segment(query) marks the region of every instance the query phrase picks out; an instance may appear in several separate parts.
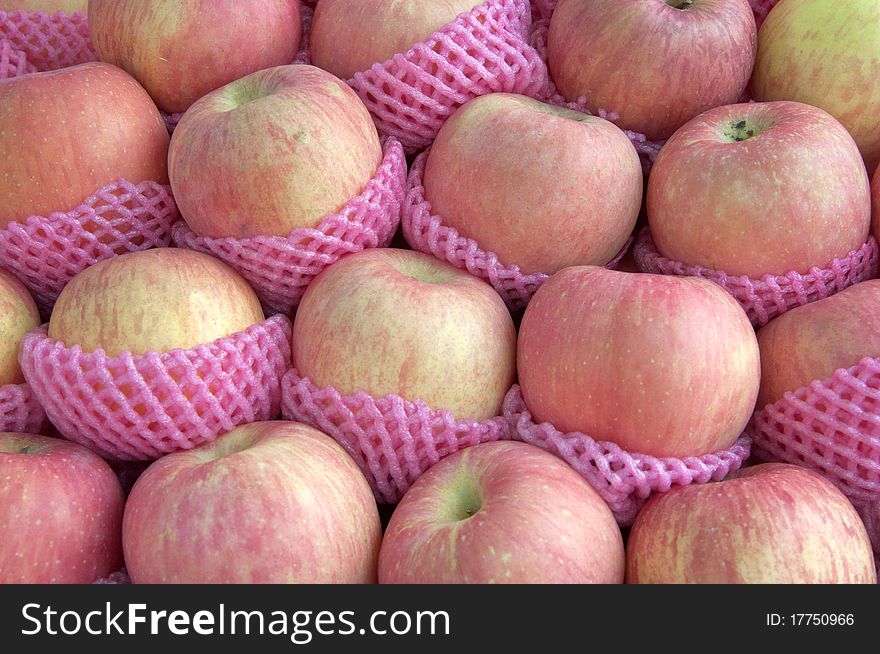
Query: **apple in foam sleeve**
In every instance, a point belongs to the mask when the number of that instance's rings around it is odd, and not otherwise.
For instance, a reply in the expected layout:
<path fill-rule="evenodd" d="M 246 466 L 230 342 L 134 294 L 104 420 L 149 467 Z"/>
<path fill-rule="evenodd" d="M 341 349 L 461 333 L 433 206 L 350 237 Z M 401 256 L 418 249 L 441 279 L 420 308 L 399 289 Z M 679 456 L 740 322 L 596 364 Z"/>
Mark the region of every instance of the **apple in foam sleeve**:
<path fill-rule="evenodd" d="M 18 353 L 20 342 L 28 332 L 40 325 L 40 315 L 37 307 L 27 288 L 17 278 L 0 268 L 0 387 L 9 384 L 21 384 L 24 380 L 18 362 Z"/>
<path fill-rule="evenodd" d="M 424 173 L 425 194 L 433 213 L 442 217 L 444 224 L 496 254 L 504 264 L 517 264 L 524 273 L 542 272 L 552 274 L 570 265 L 603 265 L 615 257 L 632 233 L 640 210 L 644 180 L 640 160 L 629 138 L 618 128 L 604 119 L 554 106 L 519 95 L 496 93 L 474 99 L 455 112 L 441 129 L 431 149 Z"/>

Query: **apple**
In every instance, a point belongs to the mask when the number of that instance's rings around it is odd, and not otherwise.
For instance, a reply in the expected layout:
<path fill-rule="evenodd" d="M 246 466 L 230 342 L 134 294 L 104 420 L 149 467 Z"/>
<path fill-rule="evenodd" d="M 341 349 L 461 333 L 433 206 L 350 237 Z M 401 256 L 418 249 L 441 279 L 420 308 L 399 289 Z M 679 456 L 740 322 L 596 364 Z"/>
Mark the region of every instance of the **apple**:
<path fill-rule="evenodd" d="M 872 189 L 873 224 L 872 233 L 880 241 L 880 168 L 875 173 L 873 178 Z"/>
<path fill-rule="evenodd" d="M 53 212 L 73 210 L 96 191 L 121 177 L 135 183 L 151 180 L 167 185 L 168 133 L 159 111 L 148 95 L 129 74 L 108 64 L 92 62 L 56 71 L 30 74 L 0 82 L 0 190 L 0 229 L 12 222 L 20 222 L 33 215 L 45 216 Z"/>
<path fill-rule="evenodd" d="M 207 255 L 187 250 L 163 248 L 131 253 L 100 262 L 77 275 L 62 291 L 51 315 L 48 328 L 48 336 L 69 346 L 77 345 L 86 353 L 102 348 L 108 356 L 116 356 L 125 351 L 137 356 L 151 351 L 164 352 L 179 348 L 185 349 L 231 335 L 265 319 L 258 298 L 245 279 L 224 263 Z"/>
<path fill-rule="evenodd" d="M 877 119 L 880 109 L 880 86 L 877 81 L 880 64 L 880 4 L 875 0 L 848 0 L 842 3 L 823 0 L 782 0 L 770 13 L 760 29 L 758 53 L 752 84 L 752 96 L 758 100 L 794 100 L 821 107 L 836 117 L 854 137 L 871 173 L 880 162 L 880 124 Z"/>
<path fill-rule="evenodd" d="M 103 460 L 83 447 L 58 439 L 28 434 L 0 433 L 0 584 L 20 583 L 27 584 L 49 583 L 86 584 L 107 576 L 122 566 L 121 531 L 124 495 L 117 477 Z"/>
<path fill-rule="evenodd" d="M 169 113 L 186 111 L 195 101 L 209 92 L 256 71 L 292 62 L 297 54 L 301 37 L 300 0 L 90 0 L 88 18 L 95 49 L 100 59 L 124 68 L 140 81 L 161 109 Z"/>
<path fill-rule="evenodd" d="M 665 140 L 685 122 L 710 108 L 735 102 L 741 98 L 749 80 L 755 59 L 757 38 L 755 19 L 748 0 L 560 0 L 550 22 L 547 47 L 549 69 L 560 93 L 571 102 L 584 98 L 590 111 L 596 113 L 600 108 L 618 113 L 617 125 L 645 134 L 651 140 Z"/>
<path fill-rule="evenodd" d="M 731 105 L 713 109 L 688 122 L 664 146 L 652 167 L 647 189 L 647 213 L 653 237 L 660 253 L 673 260 L 755 278 L 768 274 L 806 273 L 814 266 L 822 268 L 862 246 L 869 236 L 871 218 L 869 181 L 856 145 L 844 128 L 828 112 L 793 101 Z"/>
<path fill-rule="evenodd" d="M 535 294 L 525 312 L 520 329 L 518 348 L 518 370 L 524 401 L 537 423 L 550 422 L 561 432 L 581 432 L 597 440 L 614 442 L 628 451 L 660 457 L 699 456 L 728 448 L 741 435 L 752 413 L 759 388 L 760 374 L 759 350 L 754 331 L 741 306 L 719 286 L 702 278 L 625 273 L 594 267 L 570 267 L 551 277 Z"/>
<path fill-rule="evenodd" d="M 19 384 L 25 381 L 18 363 L 18 353 L 20 342 L 27 333 L 41 324 L 39 311 L 27 288 L 17 278 L 0 268 L 0 387 L 10 384 Z"/>
<path fill-rule="evenodd" d="M 309 38 L 312 63 L 343 79 L 350 79 L 358 72 L 368 70 L 373 64 L 385 62 L 397 53 L 405 53 L 414 45 L 425 40 L 444 26 L 454 21 L 456 17 L 482 4 L 483 0 L 356 0 L 321 0 L 316 7 Z"/>
<path fill-rule="evenodd" d="M 87 10 L 88 0 L 0 0 L 0 11 L 5 11 L 10 12 L 18 10 L 25 10 L 31 12 L 42 12 L 50 15 L 60 12 L 69 14 L 80 13 L 85 14 Z"/>
<path fill-rule="evenodd" d="M 425 197 L 445 224 L 498 255 L 505 264 L 517 264 L 524 273 L 542 272 L 550 274 L 570 265 L 604 265 L 616 256 L 632 232 L 642 205 L 643 175 L 638 154 L 624 132 L 606 120 L 518 95 L 497 93 L 475 98 L 456 111 L 440 130 L 427 161 L 424 176 Z"/>
<path fill-rule="evenodd" d="M 814 584 L 847 583 L 875 584 L 876 574 L 870 541 L 860 518 L 845 496 L 832 484 L 812 471 L 786 464 L 763 464 L 740 471 L 735 477 L 722 482 L 681 487 L 651 499 L 637 516 L 628 540 L 626 574 L 628 583 L 656 584 L 783 583 Z"/>
<path fill-rule="evenodd" d="M 169 454 L 150 466 L 136 482 L 124 511 L 123 542 L 127 569 L 134 583 L 374 583 L 382 530 L 375 499 L 365 478 L 351 458 L 330 437 L 305 425 L 289 422 L 261 422 L 240 427 L 213 442 L 190 451 Z"/>
<path fill-rule="evenodd" d="M 377 398 L 394 393 L 410 401 L 421 400 L 434 410 L 447 409 L 458 419 L 479 421 L 499 415 L 504 396 L 514 381 L 516 334 L 513 322 L 502 300 L 488 284 L 450 265 L 423 253 L 393 249 L 370 249 L 345 257 L 319 274 L 307 289 L 295 317 L 292 342 L 294 368 L 319 387 L 332 386 L 345 396 L 362 390 Z"/>
<path fill-rule="evenodd" d="M 345 83 L 319 68 L 303 65 L 288 65 L 254 73 L 213 92 L 196 102 L 179 122 L 171 142 L 169 164 L 172 188 L 183 216 L 196 234 L 212 237 L 232 236 L 242 238 L 260 235 L 288 236 L 297 227 L 315 228 L 327 214 L 338 211 L 367 185 L 383 160 L 377 130 L 366 107 Z"/>
<path fill-rule="evenodd" d="M 837 294 L 791 310 L 771 321 L 757 333 L 761 355 L 762 375 L 758 409 L 782 399 L 786 392 L 797 390 L 815 380 L 823 380 L 831 376 L 837 369 L 853 367 L 864 357 L 880 357 L 880 280 L 871 280 L 851 286 Z"/>
<path fill-rule="evenodd" d="M 379 559 L 379 582 L 384 584 L 493 583 L 623 583 L 625 559 L 622 535 L 607 504 L 579 474 L 558 458 L 531 445 L 515 442 L 492 442 L 461 450 L 440 461 L 415 482 L 393 513 L 384 538 Z"/>

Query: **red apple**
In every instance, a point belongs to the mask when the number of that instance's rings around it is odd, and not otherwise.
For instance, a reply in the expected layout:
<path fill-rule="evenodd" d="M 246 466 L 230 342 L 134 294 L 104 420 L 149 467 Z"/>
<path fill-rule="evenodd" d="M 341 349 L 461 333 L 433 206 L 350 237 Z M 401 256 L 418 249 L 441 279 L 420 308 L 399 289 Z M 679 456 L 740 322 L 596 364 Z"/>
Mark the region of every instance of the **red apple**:
<path fill-rule="evenodd" d="M 379 583 L 622 583 L 625 558 L 621 533 L 609 508 L 594 489 L 563 461 L 544 451 L 524 443 L 495 442 L 466 449 L 446 457 L 417 480 L 394 511 L 383 541 L 379 561 Z"/>
<path fill-rule="evenodd" d="M 524 273 L 541 272 L 551 274 L 570 265 L 604 265 L 617 254 L 632 232 L 641 208 L 643 177 L 640 160 L 631 142 L 621 130 L 608 121 L 579 112 L 550 105 L 522 96 L 496 93 L 474 99 L 455 112 L 439 132 L 427 162 L 424 177 L 425 194 L 435 214 L 442 216 L 444 223 L 497 254 L 505 264 L 518 264 Z"/>
<path fill-rule="evenodd" d="M 682 487 L 652 498 L 638 515 L 630 533 L 627 549 L 627 582 L 632 583 L 715 583 L 786 583 L 813 584 L 846 583 L 877 583 L 871 546 L 864 526 L 854 508 L 839 490 L 816 473 L 796 466 L 781 464 L 763 464 L 741 471 L 736 477 L 722 482 Z"/>
<path fill-rule="evenodd" d="M 62 440 L 29 434 L 0 433 L 0 584 L 19 583 L 33 584 L 42 583 L 85 584 L 107 576 L 122 566 L 121 534 L 124 495 L 116 475 L 101 458 L 82 447 Z"/>
<path fill-rule="evenodd" d="M 184 349 L 228 336 L 265 320 L 257 295 L 243 278 L 229 266 L 207 255 L 186 250 L 162 248 L 123 255 L 97 264 L 76 276 L 61 293 L 50 317 L 48 336 L 70 346 L 79 345 L 85 353 L 101 348 L 111 357 L 126 351 L 136 355 L 151 351 L 164 352 L 179 348 Z"/>
<path fill-rule="evenodd" d="M 395 393 L 410 401 L 421 400 L 433 409 L 445 409 L 461 420 L 484 420 L 499 414 L 504 396 L 514 381 L 516 334 L 513 322 L 502 300 L 488 284 L 431 256 L 406 250 L 372 249 L 347 256 L 322 272 L 309 286 L 298 309 L 293 328 L 293 362 L 300 375 L 308 377 L 319 387 L 331 385 L 344 395 L 364 391 L 378 398 Z"/>
<path fill-rule="evenodd" d="M 375 499 L 359 468 L 330 437 L 305 425 L 288 422 L 263 422 L 240 427 L 213 442 L 190 451 L 171 454 L 155 462 L 137 481 L 125 508 L 123 540 L 127 569 L 134 583 L 374 583 L 381 536 L 381 526 Z"/>
<path fill-rule="evenodd" d="M 172 139 L 169 157 L 171 183 L 182 214 L 195 233 L 209 237 L 270 235 L 285 236 L 299 227 L 315 228 L 328 213 L 339 211 L 349 199 L 360 193 L 375 173 L 383 157 L 378 135 L 367 108 L 344 82 L 317 68 L 303 65 L 290 65 L 257 72 L 209 94 L 194 104 L 178 124 Z"/>
<path fill-rule="evenodd" d="M 40 325 L 41 321 L 39 312 L 33 299 L 26 287 L 17 278 L 0 268 L 0 387 L 9 384 L 21 384 L 24 380 L 18 362 L 18 353 L 20 342 L 27 333 Z"/>
<path fill-rule="evenodd" d="M 562 432 L 582 432 L 597 440 L 614 442 L 626 450 L 656 456 L 697 456 L 725 449 L 739 438 L 753 411 L 759 387 L 760 367 L 756 336 L 743 309 L 720 286 L 700 278 L 635 274 L 590 267 L 571 267 L 556 274 L 537 291 L 527 309 L 521 324 L 518 347 L 518 372 L 525 402 L 537 422 L 549 422 Z"/>
<path fill-rule="evenodd" d="M 782 398 L 786 392 L 797 390 L 813 381 L 827 379 L 838 369 L 854 366 L 864 357 L 880 357 L 880 280 L 873 280 L 854 285 L 835 295 L 794 309 L 773 320 L 758 332 L 762 370 L 761 390 L 757 407 L 761 408 Z"/>
<path fill-rule="evenodd" d="M 572 101 L 584 98 L 593 114 L 601 108 L 619 113 L 618 126 L 645 134 L 652 140 L 666 139 L 685 122 L 710 108 L 735 102 L 741 98 L 749 80 L 755 60 L 757 37 L 754 16 L 748 0 L 560 0 L 550 22 L 548 41 L 549 68 L 560 93 Z"/>
<path fill-rule="evenodd" d="M 870 183 L 854 140 L 832 116 L 820 109 L 791 101 L 732 105 L 711 110 L 686 124 L 664 145 L 651 171 L 647 194 L 648 218 L 656 245 L 664 256 L 695 266 L 705 266 L 732 274 L 759 277 L 765 274 L 807 273 L 813 266 L 823 267 L 865 244 L 870 230 Z"/>
<path fill-rule="evenodd" d="M 301 36 L 300 0 L 90 0 L 88 15 L 94 45 L 100 59 L 124 68 L 140 81 L 161 108 L 169 113 L 186 111 L 195 101 L 209 92 L 256 71 L 293 62 L 298 50 Z"/>
<path fill-rule="evenodd" d="M 136 183 L 149 180 L 167 184 L 168 132 L 158 110 L 148 95 L 131 76 L 119 69 L 104 63 L 89 63 L 57 71 L 30 74 L 0 82 L 0 176 L 3 185 L 0 195 L 0 228 L 33 215 L 47 215 L 53 212 L 71 210 L 102 187 L 120 178 Z"/>
<path fill-rule="evenodd" d="M 876 83 L 880 72 L 880 4 L 875 0 L 847 0 L 843 2 L 830 2 L 826 0 L 782 0 L 769 14 L 759 33 L 759 45 L 752 86 L 753 97 L 758 100 L 794 100 L 821 107 L 836 117 L 854 137 L 871 173 L 880 162 L 880 86 Z"/>
<path fill-rule="evenodd" d="M 0 11 L 5 11 L 10 12 L 18 10 L 25 10 L 31 12 L 42 12 L 50 15 L 59 12 L 70 14 L 79 13 L 86 13 L 88 4 L 88 0 L 0 0 Z"/>
<path fill-rule="evenodd" d="M 355 73 L 367 70 L 374 64 L 384 62 L 397 53 L 404 53 L 417 43 L 426 39 L 458 16 L 482 4 L 482 0 L 356 0 L 322 0 L 316 7 L 309 38 L 312 63 L 343 79 L 351 79 Z"/>

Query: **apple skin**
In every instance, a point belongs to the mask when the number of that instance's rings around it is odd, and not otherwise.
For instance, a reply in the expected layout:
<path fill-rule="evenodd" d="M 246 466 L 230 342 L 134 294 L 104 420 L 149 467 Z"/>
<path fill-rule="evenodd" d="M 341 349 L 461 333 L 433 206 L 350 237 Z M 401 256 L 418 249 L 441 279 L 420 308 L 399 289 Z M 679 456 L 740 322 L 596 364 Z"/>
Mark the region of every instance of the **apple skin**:
<path fill-rule="evenodd" d="M 622 535 L 607 504 L 581 476 L 561 460 L 531 445 L 514 442 L 494 442 L 468 448 L 443 459 L 417 480 L 394 511 L 383 541 L 379 561 L 380 584 L 497 583 L 593 583 L 610 584 L 623 582 L 625 558 Z"/>
<path fill-rule="evenodd" d="M 433 409 L 447 409 L 459 420 L 483 420 L 499 415 L 504 396 L 514 381 L 516 337 L 513 321 L 502 300 L 488 284 L 432 256 L 406 250 L 370 249 L 345 257 L 321 273 L 309 286 L 296 313 L 292 342 L 294 368 L 320 387 L 331 385 L 345 396 L 362 390 L 378 398 L 394 393 L 410 401 L 421 400 Z"/>
<path fill-rule="evenodd" d="M 698 456 L 730 447 L 743 431 L 753 411 L 760 381 L 759 351 L 755 333 L 743 309 L 721 287 L 701 278 L 626 273 L 593 267 L 571 267 L 550 278 L 534 295 L 523 317 L 518 342 L 518 373 L 525 403 L 538 423 L 549 422 L 562 432 L 582 432 L 599 441 L 612 441 L 628 451 L 660 457 Z"/>
<path fill-rule="evenodd" d="M 603 265 L 615 257 L 632 233 L 641 207 L 644 178 L 638 154 L 624 132 L 606 120 L 517 95 L 496 93 L 476 98 L 455 112 L 440 131 L 427 160 L 424 178 L 425 193 L 434 213 L 443 217 L 443 223 L 498 255 L 505 264 L 517 264 L 524 273 L 542 272 L 552 274 L 570 265 Z"/>
<path fill-rule="evenodd" d="M 0 228 L 33 215 L 45 216 L 53 212 L 71 210 L 104 186 L 120 178 L 136 183 L 149 179 L 167 185 L 168 132 L 159 112 L 150 97 L 130 75 L 108 64 L 92 62 L 56 71 L 31 74 L 3 81 L 0 85 L 0 168 Z"/>
<path fill-rule="evenodd" d="M 103 460 L 83 447 L 58 439 L 28 434 L 0 433 L 0 568 L 0 584 L 25 584 L 48 583 L 86 584 L 107 576 L 122 567 L 121 527 L 125 498 L 117 477 Z"/>
<path fill-rule="evenodd" d="M 368 70 L 373 64 L 385 62 L 397 53 L 405 53 L 414 45 L 426 39 L 458 16 L 482 4 L 482 0 L 357 0 L 322 0 L 316 7 L 309 38 L 311 59 L 315 65 L 343 79 L 350 79 L 358 72 Z"/>
<path fill-rule="evenodd" d="M 138 355 L 151 351 L 164 352 L 179 348 L 185 349 L 231 335 L 265 319 L 259 300 L 253 290 L 239 274 L 224 263 L 207 255 L 183 249 L 161 248 L 124 255 L 100 262 L 77 275 L 63 290 L 56 303 L 49 321 L 48 336 L 69 346 L 79 345 L 85 353 L 102 348 L 108 356 L 116 356 L 125 351 Z"/>
<path fill-rule="evenodd" d="M 299 227 L 314 228 L 328 214 L 339 210 L 368 184 L 382 161 L 382 151 L 377 131 L 367 108 L 345 83 L 319 68 L 303 65 L 288 65 L 257 72 L 213 92 L 197 101 L 181 119 L 172 137 L 169 157 L 171 184 L 182 214 L 194 232 L 207 237 L 274 235 L 286 236 Z"/>
<path fill-rule="evenodd" d="M 0 268 L 0 386 L 23 383 L 24 379 L 18 363 L 18 353 L 20 342 L 27 333 L 41 324 L 41 318 L 37 307 L 27 288 L 16 277 Z"/>
<path fill-rule="evenodd" d="M 757 407 L 762 408 L 782 398 L 785 393 L 808 385 L 811 381 L 827 379 L 838 369 L 854 366 L 864 357 L 880 357 L 880 280 L 870 280 L 852 286 L 834 295 L 794 309 L 773 320 L 758 331 L 758 341 L 761 353 L 762 375 L 761 388 Z"/>
<path fill-rule="evenodd" d="M 832 484 L 814 472 L 788 464 L 762 464 L 741 471 L 733 478 L 720 482 L 682 487 L 652 498 L 638 515 L 630 533 L 627 548 L 627 583 L 744 584 L 795 583 L 799 584 L 876 583 L 876 573 L 870 541 L 860 518 L 845 496 Z"/>
<path fill-rule="evenodd" d="M 618 126 L 645 134 L 651 140 L 665 140 L 685 122 L 710 108 L 738 101 L 746 88 L 755 60 L 757 36 L 754 14 L 747 0 L 695 0 L 685 9 L 675 8 L 673 0 L 560 0 L 550 22 L 548 44 L 549 69 L 560 93 L 572 102 L 585 97 L 590 112 L 597 113 L 600 108 L 619 113 Z"/>
<path fill-rule="evenodd" d="M 137 0 L 90 0 L 88 17 L 94 45 L 100 59 L 124 68 L 140 81 L 161 108 L 170 113 L 186 111 L 196 100 L 213 90 L 256 71 L 290 63 L 294 60 L 301 41 L 300 0 Z"/>
<path fill-rule="evenodd" d="M 853 136 L 867 164 L 869 172 L 873 172 L 880 161 L 880 86 L 876 82 L 880 65 L 880 4 L 873 0 L 849 0 L 845 2 L 828 2 L 824 0 L 782 0 L 769 14 L 759 31 L 758 52 L 752 83 L 752 94 L 755 100 L 795 100 L 820 107 L 835 116 Z"/>
<path fill-rule="evenodd" d="M 302 424 L 281 421 L 256 423 L 237 428 L 213 442 L 190 451 L 171 454 L 151 465 L 135 484 L 124 512 L 123 540 L 127 569 L 134 583 L 375 583 L 382 524 L 370 486 L 352 459 L 329 436 Z"/>
<path fill-rule="evenodd" d="M 70 14 L 79 13 L 86 14 L 89 0 L 0 0 L 0 11 L 5 11 L 10 12 L 18 10 L 25 10 L 31 12 L 42 12 L 51 15 L 58 12 Z"/>
<path fill-rule="evenodd" d="M 856 145 L 844 128 L 828 112 L 796 101 L 731 105 L 712 109 L 684 125 L 666 144 L 655 161 L 648 181 L 647 210 L 653 237 L 660 253 L 673 260 L 755 278 L 768 274 L 806 273 L 814 266 L 822 268 L 862 246 L 869 236 L 871 217 L 869 181 Z"/>

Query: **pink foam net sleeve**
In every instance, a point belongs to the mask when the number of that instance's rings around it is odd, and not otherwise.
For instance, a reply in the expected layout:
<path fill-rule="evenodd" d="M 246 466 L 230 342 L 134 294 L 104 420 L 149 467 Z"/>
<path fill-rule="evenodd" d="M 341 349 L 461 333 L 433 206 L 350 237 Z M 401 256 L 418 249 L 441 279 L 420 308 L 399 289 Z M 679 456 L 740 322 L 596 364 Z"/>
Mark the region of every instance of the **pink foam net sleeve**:
<path fill-rule="evenodd" d="M 474 240 L 461 236 L 456 229 L 444 225 L 442 217 L 432 213 L 431 203 L 425 199 L 423 177 L 429 151 L 425 151 L 415 159 L 408 178 L 406 197 L 403 204 L 402 223 L 404 237 L 412 248 L 430 254 L 488 282 L 499 294 L 511 310 L 523 309 L 538 289 L 550 276 L 540 272 L 525 274 L 514 264 L 504 265 L 494 252 L 484 249 Z M 613 269 L 627 252 L 632 242 L 628 241 L 618 255 L 605 266 Z"/>
<path fill-rule="evenodd" d="M 50 419 L 64 437 L 83 445 L 111 460 L 151 460 L 171 452 L 193 448 L 243 424 L 276 418 L 280 409 L 280 381 L 290 364 L 291 323 L 285 316 L 275 316 L 240 332 L 191 349 L 134 356 L 128 352 L 112 358 L 100 350 L 88 353 L 49 338 L 44 327 L 25 336 L 19 357 L 24 375 Z"/>
<path fill-rule="evenodd" d="M 410 402 L 396 395 L 376 399 L 363 392 L 344 396 L 332 387 L 318 388 L 307 378 L 300 377 L 293 369 L 283 378 L 283 417 L 310 425 L 332 436 L 352 457 L 363 471 L 380 503 L 396 504 L 416 479 L 442 458 L 457 451 L 481 443 L 509 438 L 509 427 L 504 418 L 499 417 L 481 422 L 458 420 L 448 411 L 431 409 L 421 401 Z"/>
<path fill-rule="evenodd" d="M 0 231 L 0 265 L 15 274 L 29 289 L 43 312 L 51 308 L 63 288 L 75 275 L 98 262 L 120 254 L 170 245 L 171 227 L 180 217 L 169 186 L 146 180 L 137 184 L 120 179 L 99 190 L 72 211 L 51 213 L 47 216 L 31 216 L 23 222 L 12 222 Z"/>
<path fill-rule="evenodd" d="M 828 379 L 816 380 L 755 412 L 748 431 L 754 440 L 756 455 L 765 460 L 778 461 L 806 466 L 821 473 L 840 488 L 862 511 L 874 538 L 875 549 L 880 550 L 880 454 L 880 359 L 865 358 L 851 368 L 837 370 Z"/>
<path fill-rule="evenodd" d="M 86 16 L 80 13 L 72 14 L 58 13 L 50 14 L 20 10 L 14 11 L 0 11 L 0 42 L 7 41 L 12 49 L 22 53 L 31 69 L 21 70 L 19 74 L 36 71 L 49 71 L 97 60 L 92 44 Z"/>
<path fill-rule="evenodd" d="M 460 16 L 424 41 L 382 63 L 376 63 L 368 70 L 357 73 L 348 82 L 370 110 L 381 134 L 398 138 L 408 151 L 416 151 L 430 144 L 447 118 L 459 107 L 472 98 L 495 92 L 506 92 L 534 96 L 539 95 L 546 83 L 546 65 L 527 41 L 531 22 L 531 8 L 526 0 L 486 0 L 483 4 Z"/>
<path fill-rule="evenodd" d="M 308 285 L 321 271 L 344 255 L 370 248 L 388 246 L 399 224 L 406 179 L 406 162 L 401 144 L 390 138 L 385 145 L 384 159 L 374 177 L 360 194 L 350 200 L 340 212 L 326 216 L 316 229 L 297 229 L 287 237 L 261 236 L 244 239 L 228 238 L 210 238 L 198 236 L 182 221 L 175 226 L 172 237 L 178 246 L 207 253 L 220 258 L 237 270 L 250 282 L 269 312 L 289 313 L 298 304 Z"/>
<path fill-rule="evenodd" d="M 40 433 L 46 418 L 44 410 L 27 384 L 8 384 L 0 387 L 0 432 Z"/>
<path fill-rule="evenodd" d="M 634 248 L 634 254 L 637 265 L 642 272 L 682 276 L 696 276 L 706 278 L 721 286 L 738 301 L 756 327 L 763 326 L 774 318 L 791 309 L 832 295 L 856 283 L 877 277 L 880 258 L 880 249 L 872 236 L 867 243 L 842 258 L 833 260 L 825 269 L 815 267 L 805 274 L 791 272 L 785 275 L 765 275 L 759 278 L 729 275 L 725 272 L 699 266 L 693 266 L 665 258 L 658 251 L 647 227 L 639 235 Z"/>
<path fill-rule="evenodd" d="M 4 39 L 0 39 L 0 80 L 7 79 L 20 76 L 28 73 L 35 72 L 35 68 L 28 62 L 26 53 L 13 47 L 11 42 Z"/>
<path fill-rule="evenodd" d="M 660 458 L 628 452 L 613 443 L 597 441 L 582 433 L 562 433 L 548 423 L 536 424 L 525 405 L 519 386 L 514 386 L 505 398 L 504 414 L 512 426 L 512 438 L 543 448 L 564 460 L 590 483 L 609 505 L 617 520 L 623 526 L 629 526 L 644 503 L 653 494 L 667 491 L 672 487 L 721 480 L 738 470 L 750 454 L 750 439 L 745 435 L 727 450 L 698 457 L 674 458 Z"/>

